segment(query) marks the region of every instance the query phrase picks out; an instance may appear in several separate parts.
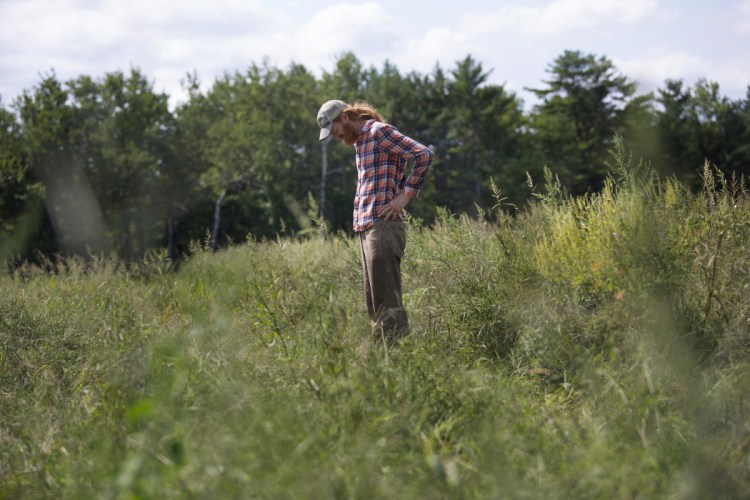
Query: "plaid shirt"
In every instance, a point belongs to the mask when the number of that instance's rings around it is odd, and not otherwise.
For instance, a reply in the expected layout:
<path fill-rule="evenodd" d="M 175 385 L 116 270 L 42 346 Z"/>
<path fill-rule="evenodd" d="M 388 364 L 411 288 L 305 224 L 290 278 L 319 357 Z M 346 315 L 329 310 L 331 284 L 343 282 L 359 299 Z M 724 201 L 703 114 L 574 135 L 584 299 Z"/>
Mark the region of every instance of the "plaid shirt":
<path fill-rule="evenodd" d="M 396 196 L 404 190 L 410 198 L 418 195 L 432 161 L 433 154 L 430 149 L 399 132 L 396 128 L 391 125 L 373 120 L 368 120 L 363 128 L 362 135 L 355 144 L 358 179 L 356 194 L 354 199 L 353 228 L 355 232 L 367 231 L 378 219 L 377 213 Z M 410 177 L 404 177 L 408 160 L 414 161 Z"/>

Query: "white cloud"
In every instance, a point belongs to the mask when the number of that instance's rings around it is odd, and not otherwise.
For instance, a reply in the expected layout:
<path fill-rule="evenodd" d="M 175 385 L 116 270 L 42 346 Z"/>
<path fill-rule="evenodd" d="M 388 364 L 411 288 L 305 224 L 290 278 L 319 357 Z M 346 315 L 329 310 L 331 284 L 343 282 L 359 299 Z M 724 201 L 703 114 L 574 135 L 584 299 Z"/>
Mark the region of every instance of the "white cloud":
<path fill-rule="evenodd" d="M 333 70 L 334 61 L 343 53 L 351 50 L 365 66 L 391 61 L 403 72 L 430 73 L 437 62 L 448 70 L 469 53 L 492 73 L 490 81 L 507 82 L 509 90 L 521 91 L 524 86 L 539 86 L 546 66 L 564 49 L 575 47 L 609 56 L 623 73 L 654 87 L 662 86 L 664 78 L 692 78 L 697 74 L 721 81 L 722 88 L 744 96 L 750 70 L 741 49 L 750 30 L 750 0 L 721 0 L 731 8 L 696 8 L 693 2 L 646 0 L 504 0 L 481 12 L 469 12 L 478 3 L 437 0 L 427 10 L 405 0 L 366 0 L 362 3 L 345 0 L 137 0 L 0 0 L 0 94 L 6 103 L 40 81 L 39 75 L 53 68 L 62 81 L 84 74 L 99 78 L 112 71 L 129 71 L 131 66 L 139 67 L 159 91 L 167 91 L 173 102 L 185 99 L 179 81 L 195 69 L 206 89 L 225 72 L 245 71 L 250 64 L 267 61 L 274 67 L 285 68 L 293 60 L 315 73 Z M 708 46 L 694 29 L 704 19 L 729 27 Z M 658 43 L 670 39 L 674 45 L 643 52 L 648 39 Z M 670 22 L 660 22 L 657 30 L 651 20 L 665 21 L 670 4 L 674 6 Z"/>
<path fill-rule="evenodd" d="M 452 31 L 446 28 L 439 27 L 431 29 L 421 37 L 410 39 L 392 60 L 399 68 L 407 68 L 423 73 L 431 73 L 438 61 L 445 67 L 471 54 L 476 54 L 478 49 L 472 40 L 474 37 L 458 32 Z"/>
<path fill-rule="evenodd" d="M 696 77 L 696 68 L 705 67 L 706 61 L 683 51 L 669 51 L 663 48 L 652 50 L 633 59 L 623 60 L 614 59 L 614 64 L 622 73 L 639 82 L 639 92 L 646 92 L 653 91 L 662 86 L 666 79 L 675 79 L 689 76 Z"/>
<path fill-rule="evenodd" d="M 374 56 L 385 59 L 385 55 L 392 47 L 390 42 L 393 18 L 378 2 L 369 2 L 363 4 L 343 3 L 330 6 L 320 10 L 298 29 L 291 28 L 289 32 L 293 36 L 287 37 L 287 41 L 281 48 L 283 53 L 298 61 L 303 61 L 313 69 L 318 66 L 330 66 L 331 57 L 350 51 L 362 59 Z"/>
<path fill-rule="evenodd" d="M 508 30 L 535 35 L 554 35 L 575 30 L 596 28 L 603 25 L 636 23 L 657 12 L 657 0 L 554 0 L 542 7 L 531 7 L 520 5 L 506 6 L 497 11 L 478 14 L 471 13 L 464 16 L 462 22 L 463 29 L 479 33 L 490 33 Z"/>
<path fill-rule="evenodd" d="M 215 0 L 210 3 L 198 0 L 187 0 L 177 3 L 142 0 L 90 2 L 71 0 L 54 1 L 48 0 L 30 0 L 25 2 L 12 1 L 4 7 L 3 41 L 11 43 L 22 34 L 34 34 L 30 37 L 22 36 L 24 46 L 40 49 L 60 48 L 65 49 L 75 48 L 81 45 L 95 45 L 142 44 L 154 39 L 168 37 L 188 40 L 210 36 L 230 37 L 239 33 L 271 31 L 275 29 L 272 12 L 257 2 L 240 2 L 236 0 Z"/>
<path fill-rule="evenodd" d="M 706 79 L 720 83 L 722 94 L 740 96 L 748 85 L 747 77 L 750 73 L 750 62 L 745 58 L 732 58 L 719 61 L 696 56 L 683 50 L 671 50 L 666 47 L 660 47 L 638 55 L 634 58 L 625 60 L 613 60 L 617 68 L 630 78 L 639 82 L 639 93 L 654 91 L 659 88 L 663 88 L 666 79 L 681 79 L 688 85 L 692 85 L 699 79 Z"/>
<path fill-rule="evenodd" d="M 185 0 L 178 2 L 154 2 L 150 0 L 106 0 L 102 1 L 68 0 L 5 0 L 0 25 L 0 61 L 3 77 L 0 93 L 8 97 L 7 82 L 23 82 L 23 87 L 28 88 L 28 81 L 38 81 L 37 74 L 54 68 L 60 79 L 65 80 L 83 74 L 102 77 L 105 72 L 129 70 L 130 66 L 141 67 L 148 76 L 163 83 L 155 89 L 172 93 L 180 91 L 179 81 L 186 72 L 196 69 L 202 74 L 212 74 L 233 69 L 232 63 L 240 61 L 246 66 L 250 58 L 246 55 L 256 53 L 258 37 L 264 36 L 271 40 L 281 33 L 279 17 L 259 1 L 241 0 Z M 262 40 L 266 50 L 270 47 Z"/>
<path fill-rule="evenodd" d="M 750 0 L 740 0 L 737 4 L 737 9 L 739 16 L 737 26 L 739 34 L 750 34 Z"/>

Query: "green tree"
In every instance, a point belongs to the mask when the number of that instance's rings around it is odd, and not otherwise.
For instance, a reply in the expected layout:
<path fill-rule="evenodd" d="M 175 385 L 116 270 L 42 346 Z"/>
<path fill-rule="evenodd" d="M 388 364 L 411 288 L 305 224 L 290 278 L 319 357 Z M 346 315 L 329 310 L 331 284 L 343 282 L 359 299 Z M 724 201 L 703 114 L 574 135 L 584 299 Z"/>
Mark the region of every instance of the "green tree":
<path fill-rule="evenodd" d="M 211 96 L 201 92 L 199 76 L 194 73 L 186 76 L 183 85 L 188 95 L 188 100 L 178 105 L 174 112 L 175 122 L 175 132 L 173 146 L 172 167 L 165 172 L 164 179 L 166 186 L 164 193 L 167 201 L 167 222 L 166 245 L 171 258 L 188 253 L 191 242 L 203 240 L 210 228 L 213 210 L 217 195 L 213 187 L 201 182 L 201 177 L 210 167 L 208 132 L 227 110 Z"/>
<path fill-rule="evenodd" d="M 551 78 L 545 81 L 546 87 L 541 89 L 530 89 L 543 101 L 535 106 L 531 118 L 532 129 L 546 162 L 569 184 L 572 192 L 577 193 L 599 188 L 605 176 L 604 165 L 615 134 L 623 134 L 626 129 L 628 114 L 632 112 L 632 108 L 645 105 L 643 99 L 633 99 L 636 91 L 636 84 L 617 72 L 612 62 L 604 56 L 598 57 L 578 51 L 565 51 L 548 69 Z"/>
<path fill-rule="evenodd" d="M 200 176 L 200 182 L 218 201 L 223 192 L 227 197 L 222 199 L 222 233 L 231 238 L 244 238 L 247 233 L 271 236 L 286 229 L 297 230 L 309 223 L 307 216 L 309 194 L 315 194 L 319 170 L 319 147 L 314 117 L 317 107 L 315 78 L 302 66 L 294 64 L 285 72 L 266 65 L 254 65 L 244 74 L 225 75 L 223 79 L 217 81 L 207 95 L 204 105 L 216 117 L 206 128 L 206 146 L 202 153 L 205 160 L 205 169 Z"/>
<path fill-rule="evenodd" d="M 429 75 L 421 78 L 419 89 L 418 109 L 414 112 L 421 117 L 421 122 L 415 129 L 414 135 L 422 142 L 430 146 L 434 153 L 432 167 L 419 198 L 420 203 L 410 203 L 408 210 L 429 224 L 434 220 L 437 207 L 444 207 L 454 211 L 459 209 L 457 202 L 458 197 L 451 192 L 450 187 L 453 179 L 449 171 L 451 164 L 450 149 L 453 145 L 453 141 L 450 137 L 450 114 L 446 112 L 450 105 L 449 87 L 450 79 L 446 71 L 438 63 Z"/>
<path fill-rule="evenodd" d="M 276 199 L 268 194 L 276 188 L 267 185 L 272 181 L 267 166 L 272 162 L 273 152 L 269 145 L 274 139 L 263 80 L 273 78 L 266 72 L 275 70 L 255 65 L 244 74 L 225 75 L 222 79 L 216 81 L 207 95 L 208 105 L 215 110 L 217 119 L 209 124 L 206 132 L 205 167 L 199 179 L 200 184 L 211 192 L 214 199 L 218 199 L 228 186 L 241 182 L 252 182 L 258 189 L 244 190 L 226 201 L 225 220 L 232 220 L 231 227 L 243 233 L 267 234 L 275 227 L 279 227 L 280 219 L 274 216 Z M 228 225 L 221 230 L 231 237 L 238 233 L 231 232 Z"/>
<path fill-rule="evenodd" d="M 293 64 L 284 72 L 280 72 L 268 83 L 269 103 L 268 115 L 273 128 L 273 141 L 268 146 L 274 150 L 272 163 L 267 166 L 272 173 L 273 183 L 280 190 L 275 194 L 282 208 L 279 213 L 285 217 L 285 222 L 296 229 L 307 229 L 310 224 L 309 216 L 314 208 L 309 206 L 309 200 L 320 194 L 315 188 L 320 180 L 320 143 L 318 139 L 319 129 L 314 118 L 320 104 L 314 97 L 316 93 L 317 85 L 315 78 L 303 65 Z"/>
<path fill-rule="evenodd" d="M 418 130 L 424 130 L 429 126 L 429 122 L 424 111 L 424 94 L 427 83 L 427 79 L 414 72 L 406 75 L 402 74 L 395 65 L 386 60 L 380 71 L 372 66 L 364 76 L 366 84 L 363 94 L 369 102 L 377 107 L 390 123 L 397 127 L 414 133 Z"/>
<path fill-rule="evenodd" d="M 732 100 L 720 94 L 719 84 L 702 79 L 695 84 L 693 95 L 693 104 L 690 117 L 699 137 L 699 148 L 702 155 L 722 170 L 728 175 L 734 174 L 738 176 L 750 174 L 750 157 L 748 153 L 748 124 L 745 118 L 743 109 L 746 104 L 739 100 Z"/>
<path fill-rule="evenodd" d="M 97 254 L 108 250 L 106 231 L 100 207 L 86 173 L 76 159 L 76 149 L 74 145 L 75 123 L 73 108 L 68 102 L 70 95 L 53 74 L 46 77 L 31 91 L 24 92 L 17 105 L 24 139 L 25 153 L 29 167 L 40 181 L 43 187 L 45 208 L 54 229 L 57 248 L 51 251 L 59 250 L 67 254 L 87 255 L 91 253 Z"/>
<path fill-rule="evenodd" d="M 100 82 L 84 76 L 68 83 L 73 98 L 72 113 L 74 122 L 73 133 L 74 153 L 77 161 L 86 171 L 102 208 L 113 241 L 120 255 L 126 258 L 139 258 L 150 248 L 163 241 L 165 219 L 168 208 L 167 179 L 175 177 L 169 171 L 172 167 L 172 142 L 174 135 L 174 120 L 168 108 L 168 95 L 153 91 L 153 86 L 138 69 L 132 69 L 128 77 L 120 72 L 109 73 Z"/>
<path fill-rule="evenodd" d="M 10 229 L 10 220 L 20 213 L 19 202 L 23 202 L 23 180 L 28 171 L 23 152 L 22 134 L 15 115 L 6 109 L 0 100 L 0 184 L 2 188 L 0 192 L 0 228 Z"/>
<path fill-rule="evenodd" d="M 747 100 L 731 100 L 721 95 L 718 83 L 700 79 L 693 88 L 684 88 L 682 80 L 667 80 L 664 88 L 659 90 L 658 100 L 662 108 L 657 114 L 657 128 L 662 147 L 661 161 L 669 171 L 693 186 L 698 186 L 703 165 L 706 160 L 717 166 L 728 176 L 747 176 L 750 172 L 750 147 L 747 142 L 750 137 L 750 123 L 747 112 Z"/>
<path fill-rule="evenodd" d="M 511 190 L 515 188 L 518 173 L 516 169 L 521 147 L 522 102 L 513 94 L 507 92 L 503 86 L 487 84 L 488 73 L 469 55 L 456 65 L 445 85 L 445 100 L 446 104 L 436 120 L 444 124 L 446 136 L 445 150 L 441 158 L 440 168 L 436 169 L 435 178 L 447 207 L 453 210 L 468 211 L 473 210 L 475 204 L 481 207 L 489 203 L 489 187 L 491 178 L 506 187 L 511 186 Z"/>
<path fill-rule="evenodd" d="M 453 182 L 452 191 L 462 197 L 466 201 L 474 200 L 478 204 L 482 205 L 481 192 L 482 173 L 480 168 L 479 120 L 486 104 L 486 92 L 481 92 L 480 88 L 486 81 L 489 73 L 485 72 L 481 65 L 475 62 L 471 56 L 467 56 L 464 60 L 458 62 L 456 69 L 452 71 L 453 80 L 448 84 L 449 101 L 450 105 L 447 110 L 450 129 L 448 137 L 452 140 L 452 146 L 448 151 L 457 167 L 449 170 L 452 175 Z M 462 181 L 467 181 L 471 191 L 467 192 L 460 189 Z M 463 209 L 469 208 L 464 204 Z"/>
<path fill-rule="evenodd" d="M 52 240 L 46 220 L 43 201 L 43 188 L 29 168 L 21 125 L 15 113 L 9 110 L 0 101 L 0 263 L 12 258 L 33 259 L 33 243 L 44 240 L 48 246 Z"/>
<path fill-rule="evenodd" d="M 657 101 L 661 107 L 656 116 L 657 134 L 661 153 L 657 161 L 661 171 L 675 176 L 693 185 L 698 180 L 696 159 L 700 156 L 698 144 L 694 140 L 695 132 L 689 119 L 692 97 L 689 89 L 684 88 L 682 80 L 667 80 L 664 87 L 658 90 Z"/>

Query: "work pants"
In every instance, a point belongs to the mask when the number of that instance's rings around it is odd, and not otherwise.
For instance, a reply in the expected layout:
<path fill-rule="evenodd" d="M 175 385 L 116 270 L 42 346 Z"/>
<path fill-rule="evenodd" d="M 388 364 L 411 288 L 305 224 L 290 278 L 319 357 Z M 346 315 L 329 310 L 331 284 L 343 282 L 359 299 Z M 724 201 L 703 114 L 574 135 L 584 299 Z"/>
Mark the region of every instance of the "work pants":
<path fill-rule="evenodd" d="M 409 329 L 407 315 L 402 302 L 402 290 L 400 264 L 404 254 L 406 239 L 404 224 L 400 219 L 387 221 L 380 220 L 367 230 L 359 233 L 362 260 L 365 300 L 376 338 L 388 345 L 407 334 Z"/>

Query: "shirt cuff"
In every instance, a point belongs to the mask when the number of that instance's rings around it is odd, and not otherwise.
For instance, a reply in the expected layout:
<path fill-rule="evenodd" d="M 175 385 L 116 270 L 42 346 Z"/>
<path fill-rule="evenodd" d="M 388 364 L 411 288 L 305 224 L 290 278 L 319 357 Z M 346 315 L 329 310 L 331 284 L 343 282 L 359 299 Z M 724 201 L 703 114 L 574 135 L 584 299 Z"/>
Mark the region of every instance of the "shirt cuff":
<path fill-rule="evenodd" d="M 420 190 L 409 186 L 404 186 L 404 191 L 409 198 L 417 197 L 419 196 Z"/>

